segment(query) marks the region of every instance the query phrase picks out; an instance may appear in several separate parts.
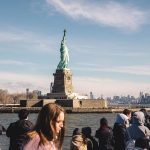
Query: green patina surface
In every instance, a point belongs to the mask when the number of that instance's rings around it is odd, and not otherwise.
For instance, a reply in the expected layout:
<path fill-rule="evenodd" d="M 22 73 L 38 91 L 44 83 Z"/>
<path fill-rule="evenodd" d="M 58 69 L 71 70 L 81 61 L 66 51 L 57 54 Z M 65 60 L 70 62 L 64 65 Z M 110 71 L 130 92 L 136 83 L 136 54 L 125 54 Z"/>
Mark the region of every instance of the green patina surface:
<path fill-rule="evenodd" d="M 57 67 L 58 70 L 62 70 L 68 68 L 69 56 L 69 52 L 67 51 L 69 51 L 66 44 L 66 30 L 64 30 L 64 33 L 63 38 L 61 42 L 60 55 L 60 61 Z"/>

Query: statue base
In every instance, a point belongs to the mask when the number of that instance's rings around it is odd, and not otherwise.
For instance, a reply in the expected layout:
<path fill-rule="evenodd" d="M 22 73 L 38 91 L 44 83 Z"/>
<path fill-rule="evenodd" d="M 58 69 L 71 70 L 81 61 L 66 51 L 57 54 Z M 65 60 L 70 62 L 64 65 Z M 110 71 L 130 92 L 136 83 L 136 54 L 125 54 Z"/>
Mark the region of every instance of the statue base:
<path fill-rule="evenodd" d="M 47 93 L 47 98 L 50 99 L 68 99 L 68 95 L 64 93 Z"/>
<path fill-rule="evenodd" d="M 66 69 L 60 70 L 57 69 L 55 73 L 53 74 L 54 76 L 54 82 L 51 88 L 51 92 L 49 93 L 47 93 L 47 97 L 49 98 L 62 99 L 68 99 L 68 94 L 69 96 L 72 92 L 73 94 L 72 78 L 72 73 L 70 69 Z"/>

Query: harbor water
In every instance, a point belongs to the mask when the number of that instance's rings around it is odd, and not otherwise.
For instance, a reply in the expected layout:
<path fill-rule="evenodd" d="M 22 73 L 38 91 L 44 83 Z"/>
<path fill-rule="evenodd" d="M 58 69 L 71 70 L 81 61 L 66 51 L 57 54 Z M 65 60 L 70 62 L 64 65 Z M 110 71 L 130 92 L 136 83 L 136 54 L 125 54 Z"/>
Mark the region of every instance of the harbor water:
<path fill-rule="evenodd" d="M 70 142 L 73 130 L 78 127 L 78 128 L 87 127 L 87 126 L 91 127 L 92 131 L 92 133 L 93 137 L 97 128 L 98 130 L 99 126 L 99 122 L 100 118 L 105 117 L 108 119 L 108 122 L 111 127 L 113 126 L 115 120 L 116 114 L 117 113 L 76 113 L 72 114 L 66 114 L 66 132 L 63 146 L 63 150 L 69 150 L 70 146 Z M 14 121 L 18 120 L 18 117 L 16 113 L 1 113 L 0 116 L 0 124 L 1 124 L 7 128 L 11 122 L 16 122 Z M 5 134 L 1 135 L 0 136 L 0 150 L 8 150 L 9 144 L 9 138 L 7 138 Z M 29 120 L 31 120 L 34 124 L 35 122 L 37 117 L 37 113 L 31 113 L 29 116 Z"/>

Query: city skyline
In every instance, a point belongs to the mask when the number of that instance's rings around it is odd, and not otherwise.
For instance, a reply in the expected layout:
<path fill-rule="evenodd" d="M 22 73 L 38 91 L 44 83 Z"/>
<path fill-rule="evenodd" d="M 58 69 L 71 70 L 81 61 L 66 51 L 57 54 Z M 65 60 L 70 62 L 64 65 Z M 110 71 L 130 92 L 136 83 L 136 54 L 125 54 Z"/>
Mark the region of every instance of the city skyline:
<path fill-rule="evenodd" d="M 37 0 L 24 1 L 14 0 L 12 1 L 6 0 L 1 2 L 0 9 L 0 20 L 0 53 L 0 89 L 6 89 L 10 92 L 25 92 L 26 88 L 33 90 L 40 90 L 43 94 L 49 92 L 50 88 L 50 83 L 53 82 L 53 74 L 56 69 L 60 59 L 60 45 L 63 35 L 63 30 L 67 28 L 66 38 L 70 56 L 69 67 L 73 73 L 73 80 L 74 92 L 84 94 L 88 94 L 92 91 L 95 96 L 102 96 L 107 97 L 117 95 L 127 96 L 128 95 L 139 96 L 140 91 L 146 93 L 150 93 L 150 50 L 149 52 L 150 45 L 149 41 L 150 29 L 150 10 L 150 1 L 146 0 L 135 0 L 137 1 L 129 0 L 124 1 L 118 0 L 100 1 L 78 0 L 74 1 L 64 0 Z"/>

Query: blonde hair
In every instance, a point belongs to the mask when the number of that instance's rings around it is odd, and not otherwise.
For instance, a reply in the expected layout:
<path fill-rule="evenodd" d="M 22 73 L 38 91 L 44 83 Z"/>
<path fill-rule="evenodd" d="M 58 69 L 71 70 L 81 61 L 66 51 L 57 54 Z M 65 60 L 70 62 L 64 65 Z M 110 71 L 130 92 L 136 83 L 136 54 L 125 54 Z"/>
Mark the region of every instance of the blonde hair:
<path fill-rule="evenodd" d="M 41 111 L 39 112 L 37 120 L 34 128 L 33 131 L 29 132 L 28 135 L 31 139 L 38 135 L 39 135 L 40 139 L 40 141 L 39 145 L 43 144 L 44 145 L 50 141 L 54 140 L 54 141 L 58 148 L 61 148 L 62 146 L 63 141 L 64 137 L 65 127 L 65 121 L 63 127 L 59 133 L 59 134 L 56 133 L 55 124 L 56 126 L 56 121 L 60 113 L 63 112 L 65 113 L 64 109 L 60 106 L 56 104 L 50 103 L 42 107 Z"/>
<path fill-rule="evenodd" d="M 82 134 L 77 134 L 79 135 L 74 135 L 72 138 L 70 150 L 87 150 L 87 141 L 84 135 Z"/>

